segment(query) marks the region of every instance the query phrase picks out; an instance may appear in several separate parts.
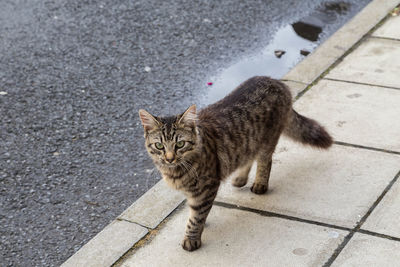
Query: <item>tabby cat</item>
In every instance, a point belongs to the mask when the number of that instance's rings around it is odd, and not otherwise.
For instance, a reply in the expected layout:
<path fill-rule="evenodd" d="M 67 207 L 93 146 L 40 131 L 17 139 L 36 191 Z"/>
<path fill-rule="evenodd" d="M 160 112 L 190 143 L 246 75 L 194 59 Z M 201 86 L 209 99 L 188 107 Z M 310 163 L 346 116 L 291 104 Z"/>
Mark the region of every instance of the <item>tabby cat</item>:
<path fill-rule="evenodd" d="M 233 180 L 232 184 L 240 188 L 247 183 L 249 172 L 253 162 L 257 161 L 256 178 L 250 190 L 256 194 L 263 194 L 267 191 L 272 161 L 272 155 L 282 133 L 299 142 L 321 148 L 328 148 L 332 143 L 332 138 L 318 123 L 297 113 L 292 108 L 292 96 L 286 85 L 279 81 L 266 77 L 253 77 L 243 83 L 227 96 L 221 100 L 203 109 L 197 113 L 195 105 L 190 106 L 183 114 L 166 117 L 156 117 L 144 110 L 139 111 L 140 118 L 144 128 L 147 150 L 163 178 L 169 185 L 185 194 L 190 208 L 190 215 L 182 245 L 185 250 L 190 251 L 198 249 L 201 245 L 201 237 L 205 222 L 217 193 L 221 181 L 237 170 L 238 175 Z"/>

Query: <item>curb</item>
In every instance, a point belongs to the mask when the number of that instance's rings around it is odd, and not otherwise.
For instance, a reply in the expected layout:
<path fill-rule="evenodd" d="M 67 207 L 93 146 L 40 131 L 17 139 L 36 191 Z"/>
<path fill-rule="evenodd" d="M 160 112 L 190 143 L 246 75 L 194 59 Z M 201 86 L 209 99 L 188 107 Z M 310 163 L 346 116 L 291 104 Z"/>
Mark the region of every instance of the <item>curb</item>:
<path fill-rule="evenodd" d="M 111 266 L 136 245 L 135 250 L 143 244 L 136 244 L 163 222 L 185 199 L 183 194 L 167 187 L 165 182 L 161 180 L 106 227 L 65 262 L 60 266 L 64 267 L 89 266 Z M 399 0 L 374 0 L 314 51 L 287 73 L 281 80 L 291 87 L 293 95 L 297 98 L 303 94 L 321 78 L 331 67 L 336 65 L 340 59 L 347 55 L 361 40 L 373 30 L 380 26 L 381 22 L 388 17 L 388 13 L 399 4 Z"/>
<path fill-rule="evenodd" d="M 174 211 L 176 207 L 180 205 L 185 199 L 184 195 L 179 192 L 168 187 L 164 181 L 160 180 L 148 191 L 141 197 L 137 200 L 118 217 L 118 219 L 123 220 L 137 224 L 145 227 L 149 229 L 155 229 L 170 213 Z"/>

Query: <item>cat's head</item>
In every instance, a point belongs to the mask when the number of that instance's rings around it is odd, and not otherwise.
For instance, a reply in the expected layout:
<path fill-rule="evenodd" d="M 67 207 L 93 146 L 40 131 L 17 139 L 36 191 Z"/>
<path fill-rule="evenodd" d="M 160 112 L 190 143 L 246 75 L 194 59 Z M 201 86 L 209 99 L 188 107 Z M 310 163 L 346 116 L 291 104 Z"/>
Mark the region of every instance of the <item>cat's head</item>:
<path fill-rule="evenodd" d="M 145 132 L 146 146 L 148 152 L 156 165 L 161 168 L 173 168 L 179 165 L 185 164 L 186 160 L 195 154 L 199 145 L 198 133 L 196 125 L 197 119 L 196 110 L 196 106 L 192 105 L 183 113 L 179 115 L 167 117 L 157 117 L 152 115 L 143 109 L 139 110 L 140 118 Z"/>

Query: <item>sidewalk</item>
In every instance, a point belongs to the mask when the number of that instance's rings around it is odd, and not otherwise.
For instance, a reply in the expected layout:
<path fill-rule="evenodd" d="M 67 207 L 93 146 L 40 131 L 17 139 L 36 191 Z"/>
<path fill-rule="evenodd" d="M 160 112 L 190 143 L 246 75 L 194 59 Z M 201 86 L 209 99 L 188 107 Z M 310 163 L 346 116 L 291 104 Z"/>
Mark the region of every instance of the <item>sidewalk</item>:
<path fill-rule="evenodd" d="M 337 141 L 329 151 L 322 151 L 306 148 L 282 137 L 275 153 L 270 181 L 270 191 L 262 196 L 250 193 L 251 178 L 247 186 L 239 189 L 231 186 L 229 180 L 223 184 L 214 206 L 211 211 L 202 238 L 203 244 L 199 250 L 192 252 L 184 251 L 180 245 L 188 216 L 188 209 L 181 194 L 170 189 L 161 181 L 128 209 L 117 219 L 62 265 L 65 266 L 296 266 L 400 266 L 400 29 L 400 16 L 386 15 L 400 2 L 375 0 L 312 54 L 284 77 L 297 97 L 294 107 L 300 113 L 321 122 Z"/>

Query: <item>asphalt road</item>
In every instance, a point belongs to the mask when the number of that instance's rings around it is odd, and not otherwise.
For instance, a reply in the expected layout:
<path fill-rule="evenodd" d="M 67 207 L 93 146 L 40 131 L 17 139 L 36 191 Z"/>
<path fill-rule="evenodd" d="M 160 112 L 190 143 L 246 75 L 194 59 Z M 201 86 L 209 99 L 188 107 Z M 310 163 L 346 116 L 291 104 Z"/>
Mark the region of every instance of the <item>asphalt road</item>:
<path fill-rule="evenodd" d="M 318 6 L 319 0 L 295 1 L 270 0 L 192 1 L 122 0 L 118 1 L 2 0 L 0 11 L 0 254 L 0 266 L 56 266 L 63 262 L 160 179 L 145 152 L 142 132 L 137 113 L 138 108 L 145 108 L 157 114 L 182 112 L 189 104 L 198 103 L 198 97 L 207 93 L 207 78 L 236 60 L 265 47 L 278 28 L 303 18 Z M 350 9 L 321 36 L 324 40 L 371 0 L 348 0 Z"/>

